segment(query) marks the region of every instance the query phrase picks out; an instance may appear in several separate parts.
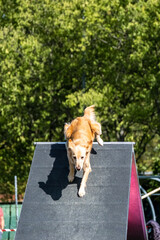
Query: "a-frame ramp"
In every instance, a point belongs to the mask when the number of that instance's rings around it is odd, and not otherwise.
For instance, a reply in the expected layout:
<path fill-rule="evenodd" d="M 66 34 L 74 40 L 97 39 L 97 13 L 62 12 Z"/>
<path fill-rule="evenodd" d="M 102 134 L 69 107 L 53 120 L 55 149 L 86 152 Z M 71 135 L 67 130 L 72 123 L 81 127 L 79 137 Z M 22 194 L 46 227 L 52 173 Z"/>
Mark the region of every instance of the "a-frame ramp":
<path fill-rule="evenodd" d="M 91 157 L 91 163 L 92 171 L 89 176 L 87 184 L 86 195 L 82 198 L 77 197 L 77 192 L 82 176 L 82 172 L 78 172 L 73 183 L 69 184 L 67 179 L 68 173 L 68 162 L 66 154 L 65 144 L 61 143 L 37 143 L 31 168 L 20 218 L 16 235 L 15 240 L 72 240 L 130 240 L 131 234 L 127 237 L 128 227 L 128 215 L 132 216 L 132 211 L 129 212 L 129 198 L 131 198 L 130 190 L 131 178 L 131 171 L 134 160 L 132 159 L 133 155 L 133 143 L 107 143 L 102 147 L 94 143 Z M 146 240 L 147 238 L 144 226 L 144 219 L 142 219 L 138 231 L 143 231 L 137 239 L 134 234 L 134 240 Z M 134 232 L 134 225 L 129 224 Z M 139 215 L 139 212 L 134 213 Z"/>

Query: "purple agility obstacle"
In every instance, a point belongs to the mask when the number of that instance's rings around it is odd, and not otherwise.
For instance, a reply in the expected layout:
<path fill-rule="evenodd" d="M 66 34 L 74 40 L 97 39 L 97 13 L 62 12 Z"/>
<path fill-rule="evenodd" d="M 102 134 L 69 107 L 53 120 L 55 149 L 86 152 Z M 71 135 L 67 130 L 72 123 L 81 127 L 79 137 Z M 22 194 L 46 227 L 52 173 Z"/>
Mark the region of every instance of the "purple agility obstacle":
<path fill-rule="evenodd" d="M 135 157 L 134 153 L 133 152 L 132 159 L 131 179 L 130 188 L 129 207 L 128 221 L 128 225 L 127 240 L 147 240 L 146 224 L 145 223 L 144 215 L 141 198 L 138 179 L 136 166 Z"/>

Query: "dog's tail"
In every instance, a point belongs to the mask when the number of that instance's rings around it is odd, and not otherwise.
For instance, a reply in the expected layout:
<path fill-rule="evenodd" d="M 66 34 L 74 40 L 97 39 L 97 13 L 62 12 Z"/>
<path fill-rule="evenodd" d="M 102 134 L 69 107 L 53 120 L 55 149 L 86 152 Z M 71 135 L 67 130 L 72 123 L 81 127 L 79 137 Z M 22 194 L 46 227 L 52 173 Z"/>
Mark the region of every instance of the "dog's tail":
<path fill-rule="evenodd" d="M 88 107 L 84 110 L 84 117 L 85 117 L 91 120 L 91 121 L 95 121 L 95 117 L 94 108 L 96 106 L 93 105 Z"/>
<path fill-rule="evenodd" d="M 99 145 L 103 146 L 103 141 L 100 136 L 102 134 L 101 129 L 101 125 L 95 121 L 94 105 L 87 107 L 84 111 L 84 117 L 88 118 L 92 123 L 91 126 L 92 131 L 95 133 L 95 136 Z"/>

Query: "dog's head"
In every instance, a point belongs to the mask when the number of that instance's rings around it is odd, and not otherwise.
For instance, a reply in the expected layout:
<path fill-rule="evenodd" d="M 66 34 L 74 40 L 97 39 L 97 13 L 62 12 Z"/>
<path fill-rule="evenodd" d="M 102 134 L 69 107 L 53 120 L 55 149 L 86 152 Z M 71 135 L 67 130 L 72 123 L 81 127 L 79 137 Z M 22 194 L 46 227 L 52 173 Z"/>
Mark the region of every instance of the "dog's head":
<path fill-rule="evenodd" d="M 73 141 L 70 139 L 69 138 L 68 145 L 68 150 L 69 150 L 71 154 L 72 162 L 74 163 L 75 167 L 75 169 L 79 171 L 82 170 L 83 166 L 83 165 L 85 162 L 86 158 L 89 153 L 91 148 L 90 147 L 90 143 L 88 144 L 79 145 L 75 145 Z"/>

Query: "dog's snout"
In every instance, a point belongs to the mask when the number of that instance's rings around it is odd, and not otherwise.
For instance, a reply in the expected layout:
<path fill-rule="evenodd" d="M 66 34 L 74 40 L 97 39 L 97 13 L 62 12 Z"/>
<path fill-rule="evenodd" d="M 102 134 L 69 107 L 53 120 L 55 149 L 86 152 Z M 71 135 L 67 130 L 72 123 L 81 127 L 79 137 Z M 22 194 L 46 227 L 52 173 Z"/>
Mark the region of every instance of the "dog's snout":
<path fill-rule="evenodd" d="M 79 167 L 78 165 L 76 168 L 77 171 L 80 171 L 81 169 L 80 165 Z"/>

